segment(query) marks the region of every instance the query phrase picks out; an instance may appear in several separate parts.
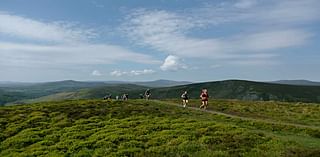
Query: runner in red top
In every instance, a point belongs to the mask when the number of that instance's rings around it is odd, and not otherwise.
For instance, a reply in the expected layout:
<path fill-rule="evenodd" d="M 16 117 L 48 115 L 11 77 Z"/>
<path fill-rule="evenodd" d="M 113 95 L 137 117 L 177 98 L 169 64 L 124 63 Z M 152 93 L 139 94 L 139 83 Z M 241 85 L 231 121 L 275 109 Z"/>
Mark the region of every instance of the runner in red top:
<path fill-rule="evenodd" d="M 206 109 L 208 106 L 208 99 L 209 97 L 207 89 L 203 89 L 201 94 L 200 97 L 202 101 L 202 106 L 201 104 L 200 109 L 203 108 L 206 110 Z"/>

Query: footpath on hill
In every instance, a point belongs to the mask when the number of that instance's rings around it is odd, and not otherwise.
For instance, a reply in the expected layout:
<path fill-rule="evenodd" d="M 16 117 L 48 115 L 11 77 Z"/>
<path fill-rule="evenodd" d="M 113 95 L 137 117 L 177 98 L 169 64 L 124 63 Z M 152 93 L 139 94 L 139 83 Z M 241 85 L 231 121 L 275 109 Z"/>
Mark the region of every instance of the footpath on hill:
<path fill-rule="evenodd" d="M 208 113 L 219 115 L 232 118 L 235 118 L 247 121 L 253 121 L 266 123 L 270 124 L 283 125 L 297 127 L 303 128 L 318 129 L 320 130 L 320 127 L 306 125 L 298 124 L 283 122 L 276 121 L 268 119 L 260 119 L 247 117 L 243 117 L 238 115 L 234 115 L 226 113 L 216 111 L 212 110 L 206 110 L 194 107 L 189 106 L 185 108 L 188 109 L 205 112 Z M 175 103 L 166 101 L 165 103 L 171 105 L 172 105 L 183 108 L 184 107 L 180 104 Z M 164 102 L 157 100 L 152 100 L 160 103 L 164 103 Z"/>

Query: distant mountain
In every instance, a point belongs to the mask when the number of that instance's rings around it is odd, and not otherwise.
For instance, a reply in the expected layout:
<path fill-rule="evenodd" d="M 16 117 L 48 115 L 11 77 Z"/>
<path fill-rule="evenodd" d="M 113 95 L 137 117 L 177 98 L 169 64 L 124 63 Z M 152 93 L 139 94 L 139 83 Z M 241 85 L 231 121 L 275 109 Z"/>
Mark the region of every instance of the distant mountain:
<path fill-rule="evenodd" d="M 65 100 L 84 99 L 100 99 L 107 95 L 111 94 L 113 99 L 114 98 L 118 95 L 120 99 L 123 94 L 129 94 L 129 98 L 133 98 L 136 99 L 140 97 L 140 94 L 143 94 L 148 87 L 141 86 L 133 84 L 107 84 L 109 85 L 105 85 L 93 88 L 89 88 L 81 89 L 73 91 L 68 91 L 56 93 L 36 98 L 30 99 L 25 99 L 19 100 L 9 103 L 10 104 L 21 104 L 38 102 L 47 101 L 56 101 Z"/>
<path fill-rule="evenodd" d="M 70 80 L 67 80 L 63 81 L 52 82 L 42 83 L 13 83 L 4 85 L 1 87 L 0 85 L 0 105 L 2 105 L 11 102 L 27 99 L 33 99 L 53 94 L 64 92 L 69 92 L 76 91 L 80 89 L 88 89 L 102 86 L 106 85 L 105 83 L 101 82 L 82 82 Z"/>
<path fill-rule="evenodd" d="M 287 85 L 283 84 L 269 83 L 240 80 L 224 80 L 226 81 L 221 81 L 198 83 L 168 87 L 155 87 L 151 88 L 152 99 L 162 99 L 179 98 L 183 91 L 187 90 L 189 94 L 190 98 L 199 99 L 200 91 L 204 88 L 208 89 L 211 98 L 226 99 L 253 100 L 251 101 L 277 101 L 300 102 L 311 102 L 320 103 L 320 86 Z M 96 87 L 86 88 L 70 91 L 67 90 L 46 95 L 31 99 L 27 99 L 25 98 L 15 102 L 22 103 L 27 103 L 45 101 L 75 99 L 84 99 L 101 98 L 107 94 L 112 94 L 114 99 L 116 95 L 120 96 L 125 93 L 129 94 L 129 98 L 139 98 L 139 95 L 144 93 L 145 90 L 150 87 L 143 86 L 132 84 L 107 84 L 103 85 L 97 85 Z"/>
<path fill-rule="evenodd" d="M 183 91 L 187 90 L 191 98 L 199 98 L 200 93 L 201 89 L 206 88 L 209 90 L 209 94 L 212 98 L 227 99 L 253 100 L 269 101 L 271 100 L 278 101 L 301 102 L 320 102 L 320 86 L 313 86 L 291 85 L 278 84 L 270 83 L 258 82 L 239 80 L 228 80 L 222 81 L 199 83 L 165 88 L 157 88 L 152 90 L 153 98 L 163 99 L 166 98 L 179 98 Z"/>
<path fill-rule="evenodd" d="M 58 99 L 61 97 L 61 99 L 74 98 L 88 98 L 99 97 L 103 96 L 107 93 L 119 94 L 123 94 L 123 92 L 133 91 L 134 94 L 137 89 L 139 93 L 145 93 L 141 90 L 142 86 L 148 86 L 143 88 L 144 91 L 148 88 L 161 87 L 167 87 L 188 84 L 192 82 L 181 81 L 161 80 L 142 82 L 136 82 L 114 81 L 96 82 L 92 81 L 90 82 L 86 82 L 70 80 L 66 80 L 62 81 L 50 82 L 38 83 L 31 83 L 9 82 L 0 82 L 0 105 L 2 105 L 11 102 L 18 102 L 22 100 L 36 99 L 41 98 L 42 101 L 47 98 L 51 99 L 55 98 Z M 90 90 L 91 88 L 92 90 L 86 94 L 84 94 L 86 90 Z M 53 98 L 50 98 L 52 94 Z M 46 97 L 42 99 L 41 97 Z"/>
<path fill-rule="evenodd" d="M 145 82 L 133 82 L 133 84 L 144 86 L 151 87 L 169 87 L 181 85 L 191 84 L 193 82 L 183 81 L 179 81 L 165 80 L 162 79 L 153 81 Z"/>
<path fill-rule="evenodd" d="M 307 80 L 280 80 L 271 82 L 272 83 L 282 84 L 293 85 L 298 85 L 313 86 L 320 86 L 320 82 L 315 82 Z"/>
<path fill-rule="evenodd" d="M 35 83 L 28 83 L 22 82 L 18 82 L 4 81 L 0 81 L 0 88 L 3 87 L 15 87 L 22 86 L 26 86 L 34 84 Z"/>

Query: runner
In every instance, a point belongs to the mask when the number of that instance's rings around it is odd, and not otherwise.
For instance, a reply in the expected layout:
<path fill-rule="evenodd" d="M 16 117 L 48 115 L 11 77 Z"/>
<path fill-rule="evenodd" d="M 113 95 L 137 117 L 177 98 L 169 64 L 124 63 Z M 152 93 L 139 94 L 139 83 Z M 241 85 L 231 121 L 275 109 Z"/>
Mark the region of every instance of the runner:
<path fill-rule="evenodd" d="M 146 100 L 150 100 L 149 99 L 151 95 L 151 93 L 150 89 L 147 89 L 145 92 L 145 96 Z"/>
<path fill-rule="evenodd" d="M 129 95 L 125 93 L 124 95 L 123 93 L 122 99 L 125 101 L 127 101 L 129 97 L 128 98 Z"/>
<path fill-rule="evenodd" d="M 186 107 L 188 104 L 188 98 L 189 100 L 188 96 L 187 91 L 183 91 L 185 92 L 181 95 L 183 107 Z"/>
<path fill-rule="evenodd" d="M 201 104 L 200 109 L 203 108 L 206 110 L 206 109 L 208 106 L 208 99 L 209 97 L 207 89 L 203 89 L 201 94 L 200 97 L 202 101 L 202 106 Z"/>

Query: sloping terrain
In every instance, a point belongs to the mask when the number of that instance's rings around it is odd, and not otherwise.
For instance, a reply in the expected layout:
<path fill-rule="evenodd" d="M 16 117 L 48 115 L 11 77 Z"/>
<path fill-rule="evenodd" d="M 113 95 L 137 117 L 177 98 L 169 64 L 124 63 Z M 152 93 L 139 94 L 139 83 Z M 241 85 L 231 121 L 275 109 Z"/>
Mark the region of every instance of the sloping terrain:
<path fill-rule="evenodd" d="M 67 81 L 52 82 L 40 83 L 18 84 L 14 84 L 0 87 L 0 106 L 7 103 L 18 101 L 26 99 L 33 99 L 49 95 L 63 92 L 67 92 L 76 91 L 80 89 L 86 89 L 98 87 L 102 86 L 107 84 L 100 82 L 81 82 L 69 80 L 65 80 Z"/>
<path fill-rule="evenodd" d="M 5 107 L 0 107 L 0 156 L 127 156 L 252 156 L 316 156 L 320 154 L 320 131 L 314 122 L 307 123 L 311 127 L 306 127 L 290 122 L 280 119 L 277 123 L 252 117 L 252 119 L 242 118 L 242 112 L 235 117 L 178 107 L 172 100 L 170 102 L 137 100 L 123 101 L 81 100 L 76 101 L 67 101 Z M 300 119 L 295 115 L 289 115 L 290 119 Z M 311 110 L 308 105 L 300 107 L 306 110 Z M 228 105 L 226 109 L 231 110 L 233 105 Z M 310 113 L 310 117 L 317 116 L 316 113 Z M 320 105 L 314 104 L 318 111 Z M 261 112 L 262 116 L 270 112 Z M 244 103 L 239 103 L 240 107 Z M 287 110 L 291 110 L 290 105 Z"/>
<path fill-rule="evenodd" d="M 291 85 L 296 85 L 311 86 L 320 86 L 320 82 L 316 82 L 307 80 L 280 80 L 271 82 L 269 83 L 273 83 L 284 84 Z"/>
<path fill-rule="evenodd" d="M 200 93 L 201 89 L 205 88 L 209 90 L 209 95 L 213 98 L 228 99 L 251 100 L 259 100 L 268 101 L 272 100 L 277 101 L 300 102 L 320 102 L 320 86 L 302 86 L 288 85 L 276 84 L 257 82 L 238 80 L 228 80 L 226 81 L 208 82 L 202 83 L 198 83 L 187 85 L 173 87 L 167 88 L 159 88 L 152 90 L 153 98 L 165 99 L 168 98 L 179 98 L 183 91 L 187 90 L 191 98 L 199 98 Z"/>
<path fill-rule="evenodd" d="M 228 80 L 226 81 L 222 81 L 199 83 L 171 87 L 151 88 L 152 98 L 156 99 L 179 98 L 183 91 L 187 90 L 191 98 L 198 98 L 202 88 L 208 88 L 211 98 L 226 99 L 251 100 L 256 101 L 272 101 L 295 102 L 313 102 L 315 103 L 320 102 L 320 86 L 312 86 L 290 85 L 257 82 L 238 80 Z M 55 100 L 56 101 L 63 100 L 97 98 L 102 99 L 106 94 L 111 94 L 114 99 L 116 95 L 120 96 L 125 93 L 129 94 L 129 98 L 139 98 L 149 87 L 131 84 L 118 84 L 82 83 L 76 82 L 76 86 L 70 81 L 67 85 L 49 85 L 37 87 L 27 88 L 23 91 L 11 91 L 11 93 L 6 95 L 7 104 L 11 100 L 11 104 L 20 104 Z M 5 95 L 0 92 L 0 97 Z"/>

